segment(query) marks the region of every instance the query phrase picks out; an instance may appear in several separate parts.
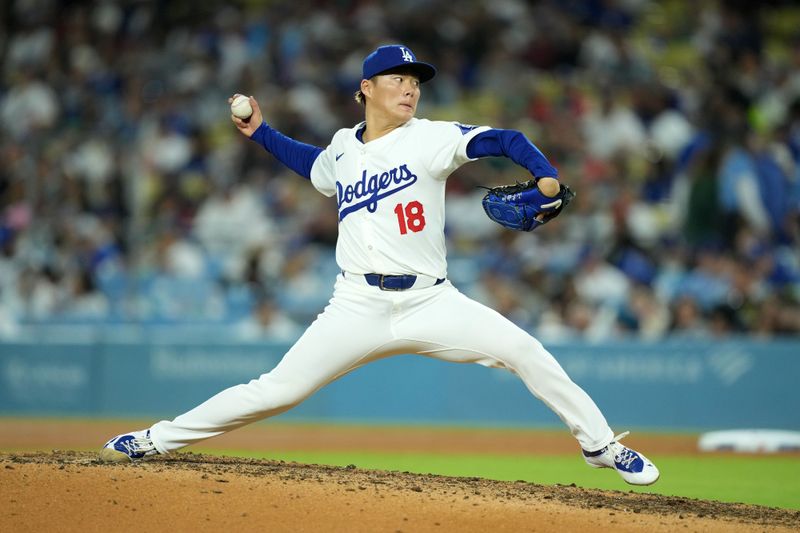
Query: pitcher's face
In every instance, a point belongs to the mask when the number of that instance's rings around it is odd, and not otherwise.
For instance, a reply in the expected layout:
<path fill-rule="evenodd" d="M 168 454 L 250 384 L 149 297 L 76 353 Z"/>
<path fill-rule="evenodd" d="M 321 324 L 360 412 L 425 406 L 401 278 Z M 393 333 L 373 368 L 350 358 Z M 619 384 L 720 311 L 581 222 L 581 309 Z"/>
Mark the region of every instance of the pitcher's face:
<path fill-rule="evenodd" d="M 368 97 L 368 103 L 374 111 L 388 118 L 404 123 L 415 116 L 417 105 L 420 95 L 420 84 L 418 76 L 408 73 L 391 73 L 378 75 L 368 81 L 368 87 L 365 93 Z"/>

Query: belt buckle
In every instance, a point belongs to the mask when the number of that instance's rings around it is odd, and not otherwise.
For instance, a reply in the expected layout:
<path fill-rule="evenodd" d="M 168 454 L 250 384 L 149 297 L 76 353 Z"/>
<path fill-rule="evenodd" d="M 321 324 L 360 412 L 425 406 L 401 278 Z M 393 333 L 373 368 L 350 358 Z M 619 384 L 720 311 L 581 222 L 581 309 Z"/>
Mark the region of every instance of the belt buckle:
<path fill-rule="evenodd" d="M 390 276 L 380 275 L 379 278 L 379 286 L 380 290 L 387 291 L 401 291 L 405 289 L 402 287 L 390 288 L 392 287 L 385 287 L 384 282 L 384 278 L 388 277 Z"/>

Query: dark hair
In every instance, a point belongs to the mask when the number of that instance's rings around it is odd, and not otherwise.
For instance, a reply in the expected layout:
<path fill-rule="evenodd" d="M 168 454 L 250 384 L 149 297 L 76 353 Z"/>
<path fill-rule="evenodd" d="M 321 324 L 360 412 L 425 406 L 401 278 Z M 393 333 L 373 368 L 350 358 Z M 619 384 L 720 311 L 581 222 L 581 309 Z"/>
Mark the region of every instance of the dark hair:
<path fill-rule="evenodd" d="M 420 79 L 420 73 L 418 69 L 408 66 L 403 65 L 381 72 L 369 79 L 373 81 L 376 76 L 394 74 L 413 75 Z M 366 105 L 366 98 L 363 92 L 359 89 L 353 95 L 355 101 L 362 105 Z"/>

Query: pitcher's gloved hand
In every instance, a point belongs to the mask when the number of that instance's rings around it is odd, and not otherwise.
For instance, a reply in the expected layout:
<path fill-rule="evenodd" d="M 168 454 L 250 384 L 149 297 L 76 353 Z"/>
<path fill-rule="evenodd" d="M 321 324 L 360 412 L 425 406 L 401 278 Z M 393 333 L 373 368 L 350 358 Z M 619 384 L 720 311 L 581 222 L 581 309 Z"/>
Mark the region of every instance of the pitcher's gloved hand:
<path fill-rule="evenodd" d="M 485 212 L 489 218 L 507 228 L 522 231 L 531 231 L 557 217 L 575 196 L 574 192 L 565 185 L 561 183 L 557 194 L 551 197 L 544 195 L 537 185 L 537 180 L 531 179 L 526 182 L 489 188 L 482 201 Z"/>

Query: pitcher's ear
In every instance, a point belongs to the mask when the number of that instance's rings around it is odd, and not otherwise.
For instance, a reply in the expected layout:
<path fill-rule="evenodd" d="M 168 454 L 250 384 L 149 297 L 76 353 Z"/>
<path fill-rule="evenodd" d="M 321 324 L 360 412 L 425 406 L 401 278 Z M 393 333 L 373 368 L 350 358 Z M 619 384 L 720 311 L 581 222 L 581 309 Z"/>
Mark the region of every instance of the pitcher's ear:
<path fill-rule="evenodd" d="M 360 85 L 360 89 L 363 95 L 371 97 L 372 87 L 373 87 L 373 83 L 372 79 L 362 79 Z"/>

